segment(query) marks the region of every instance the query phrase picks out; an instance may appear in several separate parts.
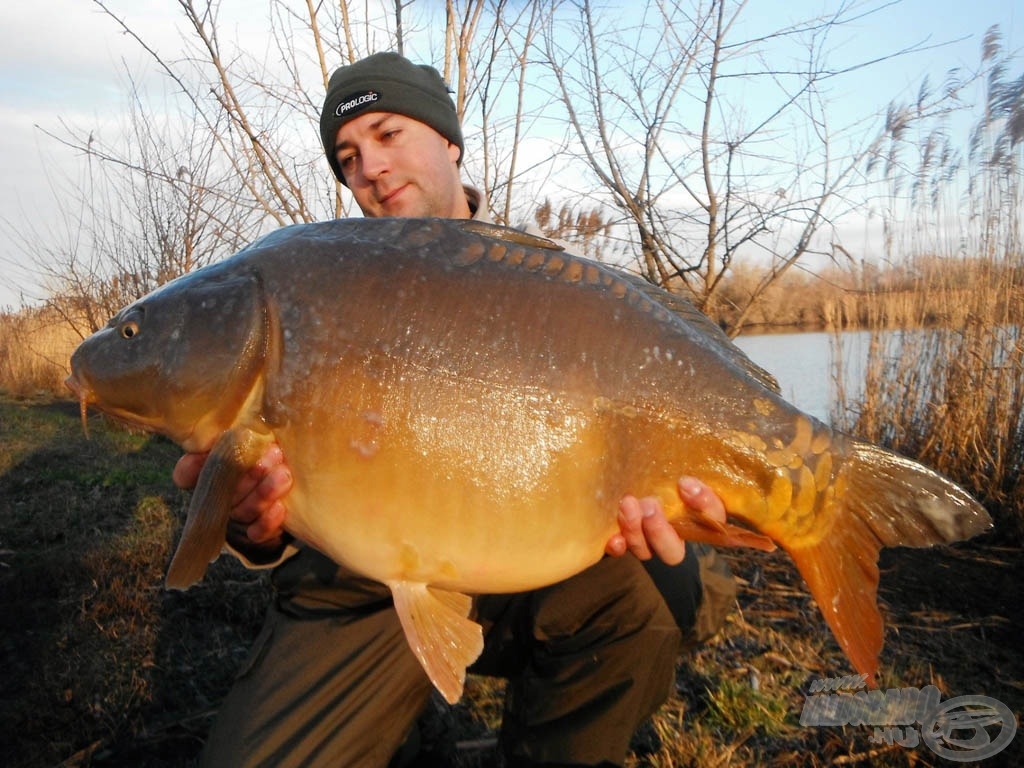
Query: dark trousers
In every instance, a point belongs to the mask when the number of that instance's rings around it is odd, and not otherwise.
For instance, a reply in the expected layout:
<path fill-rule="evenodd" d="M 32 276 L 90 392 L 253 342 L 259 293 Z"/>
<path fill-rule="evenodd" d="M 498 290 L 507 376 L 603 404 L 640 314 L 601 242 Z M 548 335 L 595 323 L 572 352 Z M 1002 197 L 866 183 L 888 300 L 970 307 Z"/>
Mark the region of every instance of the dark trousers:
<path fill-rule="evenodd" d="M 432 686 L 408 647 L 385 586 L 349 575 L 318 553 L 307 548 L 276 569 L 272 578 L 278 594 L 249 658 L 220 711 L 202 758 L 204 766 L 386 766 L 427 702 Z M 509 678 L 501 744 L 510 761 L 519 764 L 550 763 L 588 765 L 623 764 L 632 732 L 663 703 L 672 687 L 681 631 L 643 565 L 632 556 L 607 559 L 563 582 L 529 593 L 480 597 L 477 601 L 477 617 L 485 629 L 486 649 L 471 671 Z"/>

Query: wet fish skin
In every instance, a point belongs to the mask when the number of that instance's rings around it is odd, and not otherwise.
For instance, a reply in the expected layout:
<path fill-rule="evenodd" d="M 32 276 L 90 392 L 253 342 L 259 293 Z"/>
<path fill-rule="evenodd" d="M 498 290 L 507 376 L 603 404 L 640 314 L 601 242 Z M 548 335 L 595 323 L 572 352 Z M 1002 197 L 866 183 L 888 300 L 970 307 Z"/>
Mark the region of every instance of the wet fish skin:
<path fill-rule="evenodd" d="M 967 538 L 991 524 L 979 505 L 955 485 L 913 462 L 834 432 L 781 399 L 770 375 L 754 366 L 717 328 L 685 301 L 601 265 L 561 252 L 539 239 L 473 222 L 386 219 L 348 220 L 280 229 L 225 261 L 176 280 L 127 308 L 75 352 L 69 383 L 83 402 L 166 435 L 191 451 L 213 451 L 191 504 L 188 521 L 168 576 L 170 586 L 187 587 L 221 549 L 234 482 L 272 439 L 280 444 L 296 479 L 288 500 L 288 530 L 335 560 L 390 586 L 413 649 L 446 698 L 458 698 L 464 669 L 483 645 L 463 594 L 527 590 L 560 580 L 596 562 L 616 527 L 616 503 L 624 494 L 657 495 L 682 536 L 725 545 L 783 546 L 794 559 L 835 635 L 859 671 L 874 676 L 883 633 L 876 603 L 878 549 L 885 544 L 921 546 Z M 685 473 L 704 479 L 724 501 L 731 522 L 724 527 L 692 515 L 680 502 L 674 480 Z"/>

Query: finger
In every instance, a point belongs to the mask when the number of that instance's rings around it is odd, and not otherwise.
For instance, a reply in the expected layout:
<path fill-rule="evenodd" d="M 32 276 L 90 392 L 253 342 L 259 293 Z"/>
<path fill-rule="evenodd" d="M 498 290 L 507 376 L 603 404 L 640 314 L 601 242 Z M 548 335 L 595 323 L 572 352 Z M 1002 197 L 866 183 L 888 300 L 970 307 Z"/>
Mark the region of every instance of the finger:
<path fill-rule="evenodd" d="M 262 482 L 265 478 L 267 473 L 266 469 L 257 464 L 252 467 L 245 473 L 240 478 L 236 486 L 232 502 L 233 507 L 238 507 L 245 504 L 247 499 Z"/>
<path fill-rule="evenodd" d="M 239 484 L 239 490 L 247 486 L 250 491 L 235 502 L 230 515 L 233 520 L 248 524 L 255 523 L 268 513 L 275 504 L 280 504 L 284 508 L 282 501 L 293 485 L 292 476 L 288 466 L 281 464 L 265 474 L 255 483 L 250 485 L 249 480 L 244 478 Z"/>
<path fill-rule="evenodd" d="M 696 478 L 690 477 L 681 477 L 678 483 L 679 494 L 685 504 L 696 511 L 721 523 L 726 522 L 726 511 L 723 503 L 719 496 L 708 486 Z"/>
<path fill-rule="evenodd" d="M 282 449 L 278 443 L 272 442 L 268 447 L 258 461 L 257 466 L 268 472 L 277 466 L 284 463 L 284 457 Z"/>
<path fill-rule="evenodd" d="M 667 520 L 659 501 L 655 498 L 651 497 L 641 500 L 641 507 L 643 512 L 642 525 L 646 541 L 655 554 L 664 562 L 669 565 L 676 565 L 685 559 L 685 544 Z"/>
<path fill-rule="evenodd" d="M 289 493 L 293 485 L 293 477 L 288 466 L 283 464 L 278 464 L 266 474 L 257 487 L 256 490 L 261 499 L 272 502 L 281 500 Z"/>
<path fill-rule="evenodd" d="M 626 548 L 641 560 L 651 559 L 652 554 L 648 546 L 644 535 L 642 522 L 643 514 L 640 501 L 631 495 L 620 500 L 618 521 L 620 526 L 620 531 L 625 541 Z"/>
<path fill-rule="evenodd" d="M 624 537 L 621 533 L 615 533 L 609 540 L 606 545 L 605 552 L 607 555 L 617 557 L 626 553 L 627 549 L 626 541 Z"/>
<path fill-rule="evenodd" d="M 186 453 L 177 462 L 172 473 L 172 481 L 180 488 L 186 490 L 194 488 L 202 469 L 208 457 L 208 453 Z"/>
<path fill-rule="evenodd" d="M 264 513 L 247 528 L 247 535 L 249 539 L 258 544 L 272 541 L 282 536 L 284 532 L 284 522 L 286 518 L 286 510 L 284 504 L 276 500 Z"/>
<path fill-rule="evenodd" d="M 279 466 L 284 465 L 284 457 L 280 446 L 275 442 L 268 447 L 260 458 L 241 478 L 236 486 L 232 503 L 234 507 L 244 503 L 248 495 L 258 488 L 261 498 L 269 498 L 273 489 L 273 482 L 266 486 L 267 480 Z"/>

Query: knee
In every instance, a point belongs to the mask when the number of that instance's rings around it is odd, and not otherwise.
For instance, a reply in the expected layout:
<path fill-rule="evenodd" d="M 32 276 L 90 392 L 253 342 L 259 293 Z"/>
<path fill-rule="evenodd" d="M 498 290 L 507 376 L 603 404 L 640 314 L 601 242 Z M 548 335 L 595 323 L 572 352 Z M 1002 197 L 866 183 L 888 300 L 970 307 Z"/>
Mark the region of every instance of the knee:
<path fill-rule="evenodd" d="M 522 765 L 555 764 L 622 765 L 634 729 L 666 700 L 672 689 L 681 636 L 679 627 L 639 561 L 632 557 L 608 558 L 570 580 L 534 593 L 529 664 L 510 680 L 502 739 L 505 751 L 511 755 L 529 755 L 531 760 Z"/>
<path fill-rule="evenodd" d="M 653 662 L 673 668 L 681 640 L 681 632 L 671 612 L 640 561 L 632 557 L 604 558 L 599 563 L 565 582 L 538 593 L 533 628 L 535 641 L 563 652 L 579 652 L 588 647 L 616 646 L 643 663 Z"/>

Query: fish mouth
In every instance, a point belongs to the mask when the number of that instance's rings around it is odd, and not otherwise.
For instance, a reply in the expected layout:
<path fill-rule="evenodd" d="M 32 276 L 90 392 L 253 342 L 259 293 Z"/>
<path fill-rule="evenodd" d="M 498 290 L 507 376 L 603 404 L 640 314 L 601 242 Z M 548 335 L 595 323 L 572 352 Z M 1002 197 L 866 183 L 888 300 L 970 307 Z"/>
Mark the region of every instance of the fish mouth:
<path fill-rule="evenodd" d="M 74 394 L 79 403 L 81 423 L 85 436 L 89 439 L 88 418 L 88 409 L 90 405 L 100 413 L 134 431 L 155 432 L 156 428 L 153 423 L 125 413 L 116 409 L 104 407 L 91 387 L 73 372 L 65 380 L 65 384 Z"/>

